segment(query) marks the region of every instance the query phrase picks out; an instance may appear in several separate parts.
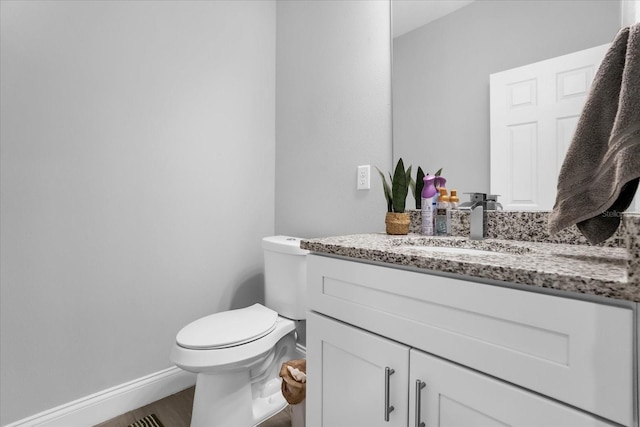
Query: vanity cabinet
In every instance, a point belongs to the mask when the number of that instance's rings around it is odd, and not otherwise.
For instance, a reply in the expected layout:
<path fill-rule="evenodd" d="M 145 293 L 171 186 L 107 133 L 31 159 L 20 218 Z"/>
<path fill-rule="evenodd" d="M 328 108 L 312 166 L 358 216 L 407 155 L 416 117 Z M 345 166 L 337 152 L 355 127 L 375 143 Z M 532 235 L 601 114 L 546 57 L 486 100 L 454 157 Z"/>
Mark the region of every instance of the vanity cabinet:
<path fill-rule="evenodd" d="M 310 313 L 307 325 L 310 339 L 308 343 L 308 371 L 312 378 L 321 378 L 308 384 L 307 423 L 308 427 L 365 426 L 505 426 L 552 426 L 601 427 L 614 425 L 578 410 L 423 352 L 321 315 Z"/>
<path fill-rule="evenodd" d="M 418 426 L 420 421 L 429 426 L 503 425 L 562 426 L 637 426 L 636 407 L 634 313 L 632 308 L 578 300 L 413 271 L 311 254 L 308 259 L 309 312 L 307 322 L 307 357 L 308 365 L 307 426 Z M 417 408 L 422 418 L 416 422 Z"/>

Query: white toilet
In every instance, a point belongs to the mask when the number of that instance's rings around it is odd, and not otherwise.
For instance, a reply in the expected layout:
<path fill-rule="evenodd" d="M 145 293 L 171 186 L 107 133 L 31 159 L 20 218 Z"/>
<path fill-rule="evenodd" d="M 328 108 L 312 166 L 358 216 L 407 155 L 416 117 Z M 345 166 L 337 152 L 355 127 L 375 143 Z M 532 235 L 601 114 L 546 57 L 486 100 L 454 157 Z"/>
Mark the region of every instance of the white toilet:
<path fill-rule="evenodd" d="M 171 354 L 171 359 L 178 367 L 197 374 L 191 427 L 248 427 L 256 425 L 285 408 L 287 404 L 281 393 L 279 373 L 282 362 L 303 357 L 302 349 L 296 346 L 296 321 L 306 319 L 306 255 L 308 251 L 299 248 L 299 239 L 285 236 L 263 238 L 262 244 L 264 252 L 265 306 L 257 304 L 244 308 L 217 313 L 194 321 L 178 332 Z"/>

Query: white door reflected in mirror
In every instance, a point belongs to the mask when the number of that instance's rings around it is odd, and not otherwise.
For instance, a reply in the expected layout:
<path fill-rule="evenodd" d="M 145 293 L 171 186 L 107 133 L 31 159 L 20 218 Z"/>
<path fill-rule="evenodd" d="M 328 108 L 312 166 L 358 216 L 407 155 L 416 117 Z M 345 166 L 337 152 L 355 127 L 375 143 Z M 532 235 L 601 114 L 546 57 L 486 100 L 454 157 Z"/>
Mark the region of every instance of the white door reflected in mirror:
<path fill-rule="evenodd" d="M 496 73 L 490 76 L 490 193 L 501 195 L 501 202 L 506 210 L 551 210 L 555 202 L 558 175 L 595 75 L 608 49 L 609 43 L 596 47 Z"/>

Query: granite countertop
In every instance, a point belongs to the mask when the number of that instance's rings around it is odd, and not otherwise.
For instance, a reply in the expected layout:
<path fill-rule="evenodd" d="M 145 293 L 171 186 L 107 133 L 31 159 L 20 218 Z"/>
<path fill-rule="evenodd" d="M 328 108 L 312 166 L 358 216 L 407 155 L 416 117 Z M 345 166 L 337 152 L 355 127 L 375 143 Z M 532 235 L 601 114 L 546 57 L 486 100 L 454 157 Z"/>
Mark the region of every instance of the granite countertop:
<path fill-rule="evenodd" d="M 394 236 L 383 233 L 375 233 L 302 240 L 301 248 L 324 254 L 412 267 L 429 271 L 435 271 L 520 284 L 529 286 L 573 292 L 640 303 L 640 287 L 628 282 L 628 251 L 624 248 L 535 242 L 511 240 L 488 239 L 480 241 L 472 241 L 465 237 L 428 237 L 415 234 L 404 236 Z M 468 253 L 452 253 L 438 250 L 438 247 L 451 247 L 470 248 L 475 250 Z"/>

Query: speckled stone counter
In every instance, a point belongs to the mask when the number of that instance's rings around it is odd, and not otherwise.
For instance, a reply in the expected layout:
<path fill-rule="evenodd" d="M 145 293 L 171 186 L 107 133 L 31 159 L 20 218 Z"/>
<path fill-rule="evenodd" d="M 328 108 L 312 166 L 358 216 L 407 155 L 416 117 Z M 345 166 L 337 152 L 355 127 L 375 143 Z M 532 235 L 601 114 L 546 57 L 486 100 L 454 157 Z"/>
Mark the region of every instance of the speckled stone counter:
<path fill-rule="evenodd" d="M 588 245 L 588 242 L 575 225 L 562 230 L 554 235 L 550 235 L 547 229 L 549 211 L 499 211 L 487 211 L 487 232 L 489 238 L 505 240 L 516 240 L 536 242 L 568 244 L 575 244 Z M 452 210 L 451 235 L 456 236 L 468 236 L 470 229 L 469 219 L 470 211 Z M 614 235 L 598 246 L 615 247 L 625 247 L 626 225 L 628 221 L 624 221 Z M 421 210 L 410 210 L 411 223 L 410 232 L 420 234 L 421 228 Z M 624 218 L 632 218 L 634 214 L 624 214 Z"/>
<path fill-rule="evenodd" d="M 465 237 L 429 237 L 412 234 L 405 236 L 392 236 L 382 233 L 341 236 L 303 240 L 300 247 L 318 253 L 417 268 L 432 271 L 450 273 L 478 278 L 495 280 L 542 288 L 546 288 L 636 302 L 640 302 L 640 241 L 637 234 L 640 229 L 640 215 L 633 217 L 625 218 L 626 233 L 635 232 L 634 236 L 627 241 L 633 248 L 550 243 L 499 239 L 488 239 L 481 241 L 472 241 Z M 470 253 L 456 253 L 446 252 L 447 247 L 471 248 Z M 437 247 L 446 247 L 442 251 Z"/>
<path fill-rule="evenodd" d="M 625 242 L 628 255 L 627 268 L 629 285 L 633 285 L 640 289 L 640 214 L 636 213 L 623 215 L 622 225 L 625 231 Z"/>

